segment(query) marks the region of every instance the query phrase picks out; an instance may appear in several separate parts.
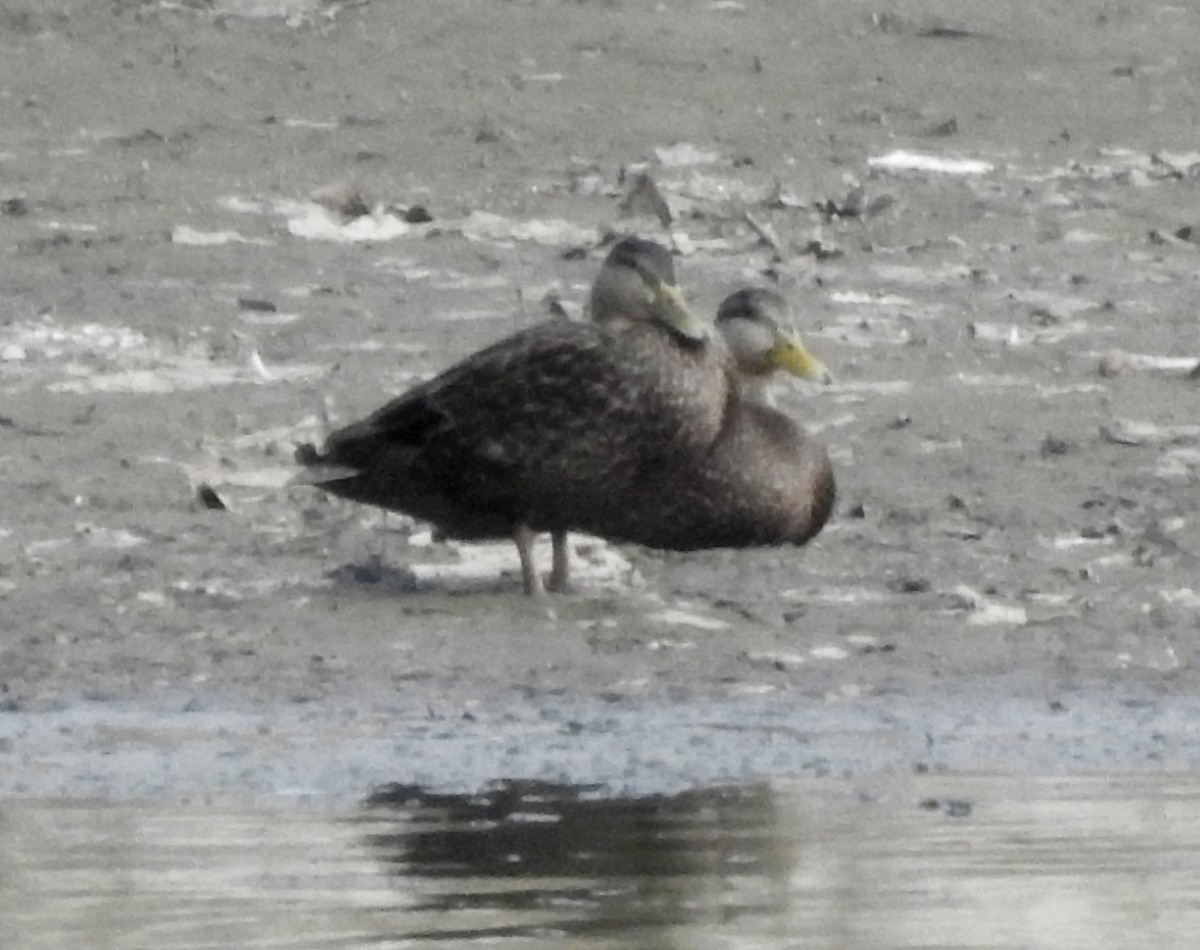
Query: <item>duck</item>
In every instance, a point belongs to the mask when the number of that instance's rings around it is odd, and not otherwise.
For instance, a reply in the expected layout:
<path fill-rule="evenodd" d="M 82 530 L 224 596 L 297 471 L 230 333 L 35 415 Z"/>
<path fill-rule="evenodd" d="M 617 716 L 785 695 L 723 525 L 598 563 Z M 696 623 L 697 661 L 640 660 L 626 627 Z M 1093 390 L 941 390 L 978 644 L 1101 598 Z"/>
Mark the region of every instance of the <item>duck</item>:
<path fill-rule="evenodd" d="M 705 453 L 721 432 L 737 382 L 709 323 L 697 317 L 679 288 L 671 252 L 656 242 L 630 235 L 614 243 L 590 288 L 589 320 L 550 319 L 497 341 L 395 398 L 362 419 L 330 433 L 320 448 L 310 443 L 298 446 L 295 458 L 304 470 L 295 481 L 315 485 L 329 494 L 406 514 L 434 525 L 440 536 L 468 540 L 510 537 L 517 548 L 524 591 L 530 595 L 568 589 L 570 568 L 566 533 L 582 522 L 616 520 L 620 509 L 678 457 Z M 534 563 L 533 539 L 550 531 L 553 551 L 552 569 L 544 579 Z"/>
<path fill-rule="evenodd" d="M 831 382 L 830 373 L 805 345 L 793 326 L 791 309 L 784 297 L 769 289 L 742 288 L 726 297 L 717 310 L 716 327 L 736 370 L 737 387 L 727 409 L 723 428 L 708 453 L 683 455 L 642 486 L 638 496 L 577 526 L 611 540 L 673 551 L 805 544 L 820 532 L 830 518 L 838 493 L 829 454 L 822 444 L 775 406 L 769 385 L 779 372 L 823 383 Z"/>

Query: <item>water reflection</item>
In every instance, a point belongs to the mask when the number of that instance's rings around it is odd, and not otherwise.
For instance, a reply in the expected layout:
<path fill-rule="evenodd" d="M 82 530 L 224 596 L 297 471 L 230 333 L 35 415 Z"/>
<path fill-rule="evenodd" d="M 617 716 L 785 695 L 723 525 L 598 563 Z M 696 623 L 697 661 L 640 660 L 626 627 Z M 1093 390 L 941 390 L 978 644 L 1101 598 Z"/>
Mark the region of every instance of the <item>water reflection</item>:
<path fill-rule="evenodd" d="M 395 787 L 375 795 L 372 803 L 394 809 L 403 821 L 397 830 L 366 836 L 402 890 L 414 895 L 410 909 L 415 926 L 405 937 L 451 939 L 526 936 L 599 936 L 615 939 L 641 934 L 661 945 L 671 929 L 699 924 L 715 910 L 725 925 L 748 913 L 777 913 L 786 903 L 787 852 L 778 848 L 771 791 L 765 786 L 711 790 L 629 800 L 606 798 L 591 790 L 532 783 L 507 783 L 484 794 L 467 798 L 431 795 L 410 787 Z M 470 927 L 447 929 L 448 910 Z"/>
<path fill-rule="evenodd" d="M 350 816 L 288 810 L 9 802 L 0 805 L 0 944 L 1 948 L 448 947 L 502 943 L 509 947 L 897 947 L 1062 948 L 1190 946 L 1200 914 L 1200 782 L 1190 779 L 1028 781 L 928 777 L 855 789 L 814 783 L 715 790 L 622 801 L 585 789 L 512 782 L 472 797 L 438 795 L 405 786 L 381 790 L 366 808 Z"/>

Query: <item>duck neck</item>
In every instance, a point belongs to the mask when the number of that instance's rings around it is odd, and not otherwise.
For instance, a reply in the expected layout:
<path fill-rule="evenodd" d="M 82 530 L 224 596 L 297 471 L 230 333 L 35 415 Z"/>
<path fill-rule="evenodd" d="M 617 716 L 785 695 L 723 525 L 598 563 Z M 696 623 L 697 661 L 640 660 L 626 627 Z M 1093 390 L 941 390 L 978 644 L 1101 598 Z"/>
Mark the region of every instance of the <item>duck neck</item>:
<path fill-rule="evenodd" d="M 742 399 L 745 403 L 773 409 L 778 408 L 770 376 L 764 375 L 762 376 L 744 376 L 740 382 L 740 391 Z"/>

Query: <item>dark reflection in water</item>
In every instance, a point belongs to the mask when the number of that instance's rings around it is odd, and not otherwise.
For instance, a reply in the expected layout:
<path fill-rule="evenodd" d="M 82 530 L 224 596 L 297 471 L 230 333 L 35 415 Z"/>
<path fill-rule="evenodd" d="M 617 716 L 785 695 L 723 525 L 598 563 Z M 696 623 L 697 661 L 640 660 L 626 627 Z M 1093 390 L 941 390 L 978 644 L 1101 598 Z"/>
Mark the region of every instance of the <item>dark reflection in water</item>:
<path fill-rule="evenodd" d="M 397 831 L 367 834 L 366 839 L 393 875 L 413 879 L 409 887 L 450 880 L 453 887 L 426 893 L 408 908 L 413 912 L 502 911 L 495 925 L 476 924 L 469 930 L 406 931 L 406 938 L 462 939 L 556 933 L 561 936 L 651 934 L 695 921 L 707 887 L 737 878 L 779 881 L 786 875 L 788 856 L 777 848 L 773 796 L 767 786 L 736 787 L 633 799 L 605 798 L 595 789 L 511 781 L 470 797 L 432 794 L 411 786 L 392 786 L 371 796 L 371 807 L 394 810 L 405 822 Z M 721 918 L 728 924 L 743 912 L 772 913 L 786 903 L 786 888 L 768 886 L 745 894 L 745 901 L 722 901 Z"/>
<path fill-rule="evenodd" d="M 333 814 L 296 807 L 242 808 L 207 805 L 0 802 L 0 950 L 118 947 L 122 950 L 214 950 L 218 948 L 489 947 L 576 950 L 640 947 L 873 950 L 880 947 L 1080 950 L 1191 947 L 1200 924 L 1200 782 L 1189 775 L 1031 780 L 1017 777 L 880 776 L 870 788 L 807 781 L 625 800 L 604 797 L 595 790 L 510 782 L 475 796 L 444 796 L 405 786 L 382 790 L 356 812 Z"/>

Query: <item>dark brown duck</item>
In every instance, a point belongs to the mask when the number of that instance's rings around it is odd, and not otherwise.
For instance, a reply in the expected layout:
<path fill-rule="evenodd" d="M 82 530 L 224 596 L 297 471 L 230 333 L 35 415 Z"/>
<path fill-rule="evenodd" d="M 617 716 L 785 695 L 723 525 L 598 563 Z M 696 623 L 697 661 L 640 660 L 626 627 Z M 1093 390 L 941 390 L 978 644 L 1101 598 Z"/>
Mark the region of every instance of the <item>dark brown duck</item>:
<path fill-rule="evenodd" d="M 806 379 L 828 380 L 826 368 L 806 349 L 790 324 L 789 306 L 781 296 L 764 289 L 744 289 L 727 297 L 718 310 L 717 325 L 737 368 L 738 384 L 735 398 L 729 404 L 723 429 L 708 453 L 683 455 L 644 485 L 640 497 L 578 527 L 611 539 L 634 542 L 657 548 L 680 551 L 805 543 L 820 531 L 829 518 L 836 496 L 835 480 L 825 447 L 770 403 L 765 383 L 780 369 Z"/>
<path fill-rule="evenodd" d="M 706 451 L 721 431 L 733 386 L 726 360 L 714 356 L 708 328 L 691 313 L 679 292 L 669 252 L 652 242 L 627 237 L 612 248 L 598 275 L 591 294 L 592 322 L 549 321 L 504 339 L 396 398 L 366 418 L 330 434 L 323 448 L 300 445 L 296 459 L 309 469 L 305 480 L 341 497 L 403 512 L 432 523 L 448 536 L 469 539 L 512 536 L 519 551 L 525 591 L 536 594 L 543 583 L 533 564 L 531 544 L 538 531 L 554 533 L 554 564 L 546 585 L 560 589 L 569 579 L 565 532 L 586 520 L 615 518 L 652 474 L 665 469 L 679 457 Z"/>

